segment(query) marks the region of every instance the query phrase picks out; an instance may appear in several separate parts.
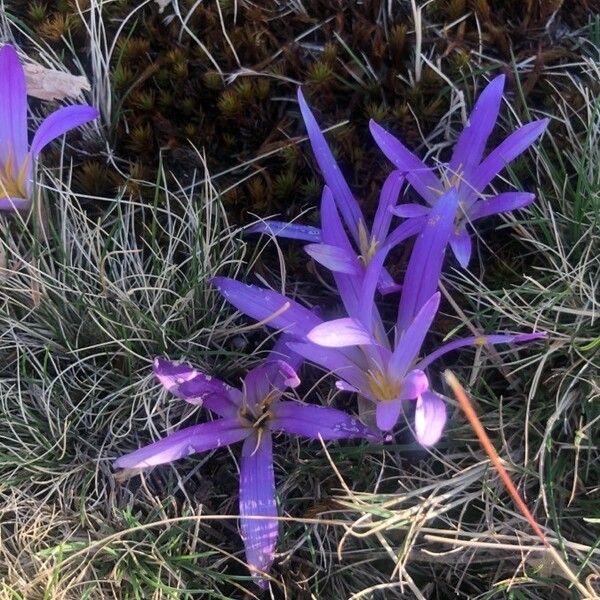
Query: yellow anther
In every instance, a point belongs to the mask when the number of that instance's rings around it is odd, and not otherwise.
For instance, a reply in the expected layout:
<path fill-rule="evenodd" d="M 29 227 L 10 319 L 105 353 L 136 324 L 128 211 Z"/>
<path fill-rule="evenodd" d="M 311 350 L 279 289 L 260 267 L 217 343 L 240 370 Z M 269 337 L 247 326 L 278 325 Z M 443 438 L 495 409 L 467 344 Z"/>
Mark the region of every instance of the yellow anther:
<path fill-rule="evenodd" d="M 389 377 L 379 370 L 368 372 L 368 381 L 370 392 L 374 398 L 380 401 L 388 401 L 397 399 L 401 392 L 402 384 L 399 382 L 391 380 Z"/>

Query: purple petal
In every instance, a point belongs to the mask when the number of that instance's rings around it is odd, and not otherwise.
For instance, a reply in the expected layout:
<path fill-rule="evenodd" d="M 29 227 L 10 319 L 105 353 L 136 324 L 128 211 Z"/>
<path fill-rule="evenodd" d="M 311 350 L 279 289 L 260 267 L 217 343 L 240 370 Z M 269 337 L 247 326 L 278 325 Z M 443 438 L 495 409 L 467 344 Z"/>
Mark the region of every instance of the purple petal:
<path fill-rule="evenodd" d="M 389 376 L 398 379 L 403 378 L 406 373 L 416 359 L 438 309 L 440 300 L 440 292 L 435 292 L 419 311 L 414 319 L 408 327 L 399 337 L 389 362 L 388 369 Z"/>
<path fill-rule="evenodd" d="M 468 123 L 463 130 L 455 147 L 449 167 L 451 173 L 463 172 L 468 181 L 473 170 L 481 161 L 487 141 L 495 125 L 497 120 L 505 82 L 505 75 L 500 75 L 493 79 L 485 88 L 480 95 L 468 119 Z"/>
<path fill-rule="evenodd" d="M 435 204 L 439 196 L 435 190 L 443 190 L 443 185 L 431 170 L 415 155 L 411 152 L 396 138 L 371 119 L 369 125 L 372 136 L 379 147 L 387 157 L 401 172 L 405 173 L 408 180 L 422 198 L 431 204 Z"/>
<path fill-rule="evenodd" d="M 399 418 L 402 406 L 402 400 L 394 400 L 390 401 L 381 401 L 376 404 L 376 412 L 375 414 L 377 427 L 382 431 L 387 431 L 392 430 Z"/>
<path fill-rule="evenodd" d="M 397 284 L 393 279 L 386 269 L 382 269 L 377 286 L 378 290 L 380 294 L 385 295 L 397 292 L 401 290 L 401 284 Z"/>
<path fill-rule="evenodd" d="M 406 273 L 399 307 L 398 316 L 397 332 L 401 333 L 409 325 L 421 308 L 437 290 L 446 248 L 452 232 L 458 204 L 458 197 L 456 189 L 449 189 L 431 210 L 424 227 L 415 244 L 410 257 Z"/>
<path fill-rule="evenodd" d="M 303 307 L 294 301 L 274 291 L 222 277 L 214 277 L 211 281 L 226 299 L 241 312 L 258 321 L 265 321 L 265 325 L 278 329 L 285 329 L 288 334 L 301 338 L 322 321 L 313 312 Z"/>
<path fill-rule="evenodd" d="M 5 166 L 11 161 L 18 171 L 27 154 L 27 99 L 25 78 L 23 68 L 13 46 L 6 44 L 0 50 L 0 75 L 2 79 L 2 92 L 0 96 L 0 163 Z"/>
<path fill-rule="evenodd" d="M 192 454 L 209 450 L 232 444 L 245 438 L 249 434 L 250 430 L 246 428 L 242 428 L 237 418 L 229 418 L 201 424 L 179 430 L 156 442 L 141 448 L 117 459 L 114 464 L 116 468 L 143 468 L 168 463 Z"/>
<path fill-rule="evenodd" d="M 415 433 L 417 441 L 424 446 L 430 446 L 436 443 L 440 439 L 447 419 L 445 403 L 443 399 L 433 392 L 424 392 L 417 400 L 415 412 Z"/>
<path fill-rule="evenodd" d="M 289 387 L 294 388 L 300 384 L 300 380 L 296 372 L 292 366 L 285 361 L 281 360 L 270 361 L 255 368 L 248 372 L 244 378 L 245 398 L 251 406 L 255 406 L 276 390 L 280 392 L 277 397 Z"/>
<path fill-rule="evenodd" d="M 403 286 L 394 282 L 390 277 L 389 281 L 387 278 L 382 281 L 385 271 L 382 271 L 382 277 L 378 285 L 378 290 L 381 295 L 388 295 L 393 293 L 400 292 Z"/>
<path fill-rule="evenodd" d="M 463 227 L 458 231 L 454 231 L 450 237 L 449 244 L 457 260 L 461 266 L 466 269 L 468 266 L 472 252 L 472 243 L 471 238 L 465 227 Z"/>
<path fill-rule="evenodd" d="M 354 393 L 360 393 L 360 390 L 359 390 L 355 387 L 342 380 L 339 380 L 335 382 L 336 389 L 347 392 Z"/>
<path fill-rule="evenodd" d="M 382 284 L 382 280 L 383 264 L 391 248 L 392 247 L 386 245 L 377 251 L 369 263 L 363 278 L 360 291 L 357 312 L 358 318 L 370 332 L 374 332 L 375 336 L 383 336 L 377 339 L 382 339 L 386 337 L 386 333 L 379 312 L 375 303 L 375 292 L 377 287 Z"/>
<path fill-rule="evenodd" d="M 447 343 L 441 346 L 427 356 L 416 365 L 420 369 L 424 369 L 436 360 L 447 353 L 462 347 L 469 346 L 477 346 L 492 345 L 510 343 L 524 343 L 541 339 L 545 339 L 548 335 L 544 332 L 536 332 L 528 334 L 500 334 L 484 336 L 474 336 L 458 339 Z"/>
<path fill-rule="evenodd" d="M 407 239 L 421 232 L 427 221 L 425 217 L 413 217 L 402 223 L 391 232 L 385 242 L 391 248 L 393 248 Z"/>
<path fill-rule="evenodd" d="M 307 335 L 308 340 L 319 345 L 331 348 L 339 348 L 348 346 L 363 345 L 369 345 L 374 343 L 370 333 L 365 328 L 363 324 L 355 319 L 351 318 L 342 318 L 335 320 L 324 322 L 312 329 Z"/>
<path fill-rule="evenodd" d="M 232 398 L 231 387 L 219 380 L 203 373 L 186 363 L 177 363 L 157 356 L 153 365 L 154 373 L 162 385 L 170 392 L 179 398 L 196 405 L 204 405 L 221 416 L 227 417 L 235 415 L 238 408 Z"/>
<path fill-rule="evenodd" d="M 428 214 L 431 208 L 418 204 L 405 203 L 407 204 L 401 204 L 391 208 L 391 212 L 395 215 L 399 217 L 406 218 L 411 218 L 424 216 Z"/>
<path fill-rule="evenodd" d="M 307 244 L 304 249 L 314 260 L 326 268 L 334 272 L 357 276 L 360 276 L 364 270 L 359 261 L 354 251 L 351 252 L 344 248 L 327 244 Z"/>
<path fill-rule="evenodd" d="M 508 136 L 501 144 L 492 151 L 478 167 L 470 183 L 473 189 L 478 192 L 482 192 L 495 176 L 508 164 L 523 152 L 541 136 L 549 123 L 549 119 L 543 119 L 526 124 L 521 127 Z"/>
<path fill-rule="evenodd" d="M 244 379 L 244 397 L 250 406 L 255 406 L 261 402 L 272 391 L 273 387 L 270 377 L 274 372 L 263 364 L 249 371 L 248 371 Z"/>
<path fill-rule="evenodd" d="M 314 344 L 290 343 L 289 347 L 296 352 L 311 362 L 334 374 L 335 376 L 343 379 L 354 388 L 360 390 L 362 394 L 368 393 L 369 386 L 365 371 L 357 360 L 362 356 L 359 354 L 354 358 L 347 354 L 348 348 L 343 351 L 325 347 Z"/>
<path fill-rule="evenodd" d="M 412 400 L 418 397 L 429 388 L 429 382 L 427 377 L 423 371 L 419 369 L 414 369 L 407 374 L 402 383 L 402 390 L 399 400 Z"/>
<path fill-rule="evenodd" d="M 303 357 L 291 350 L 288 344 L 296 338 L 285 334 L 280 335 L 268 356 L 265 362 L 269 363 L 273 361 L 285 361 L 296 373 L 300 368 L 304 361 Z"/>
<path fill-rule="evenodd" d="M 43 121 L 34 136 L 30 150 L 33 157 L 37 158 L 39 154 L 46 145 L 67 132 L 97 118 L 99 115 L 98 111 L 94 107 L 85 105 L 74 105 L 61 108 L 50 115 Z"/>
<path fill-rule="evenodd" d="M 263 589 L 268 584 L 260 575 L 268 573 L 273 561 L 278 534 L 277 509 L 275 499 L 275 488 L 271 434 L 264 432 L 260 440 L 254 435 L 246 439 L 243 446 L 240 467 L 240 487 L 239 504 L 241 533 L 245 548 L 246 560 L 248 567 L 256 582 Z"/>
<path fill-rule="evenodd" d="M 480 200 L 473 204 L 468 213 L 469 219 L 473 221 L 478 219 L 496 214 L 520 209 L 532 203 L 535 198 L 534 194 L 519 192 L 506 192 L 498 195 L 486 200 Z"/>
<path fill-rule="evenodd" d="M 310 110 L 304 98 L 301 88 L 298 88 L 297 96 L 303 119 L 305 123 L 314 155 L 327 185 L 331 190 L 336 203 L 344 220 L 356 242 L 359 243 L 358 232 L 359 222 L 363 219 L 362 212 L 337 164 L 314 116 Z"/>
<path fill-rule="evenodd" d="M 272 424 L 273 429 L 318 440 L 320 435 L 325 441 L 332 440 L 356 438 L 379 439 L 377 435 L 355 418 L 342 411 L 332 408 L 291 401 L 284 401 L 277 404 L 273 410 L 274 414 Z"/>
<path fill-rule="evenodd" d="M 371 237 L 379 243 L 383 243 L 389 232 L 392 217 L 391 210 L 397 201 L 405 181 L 404 174 L 400 171 L 392 171 L 388 176 L 383 184 L 372 228 Z"/>
<path fill-rule="evenodd" d="M 341 221 L 330 190 L 326 185 L 322 194 L 321 210 L 321 228 L 323 241 L 324 243 L 341 249 L 348 254 L 356 254 L 354 249 L 347 236 Z M 356 316 L 358 308 L 358 287 L 360 283 L 359 278 L 341 273 L 333 272 L 333 276 L 340 296 L 348 314 L 351 316 Z"/>
<path fill-rule="evenodd" d="M 25 210 L 30 208 L 31 204 L 31 200 L 23 198 L 15 197 L 4 197 L 0 199 L 0 210 L 14 211 L 19 210 Z M 2 189 L 0 184 L 0 194 L 2 193 Z"/>
<path fill-rule="evenodd" d="M 278 237 L 301 240 L 317 243 L 321 242 L 321 234 L 320 229 L 310 226 L 271 220 L 266 220 L 250 225 L 244 229 L 244 233 L 248 234 L 259 233 L 272 235 Z"/>

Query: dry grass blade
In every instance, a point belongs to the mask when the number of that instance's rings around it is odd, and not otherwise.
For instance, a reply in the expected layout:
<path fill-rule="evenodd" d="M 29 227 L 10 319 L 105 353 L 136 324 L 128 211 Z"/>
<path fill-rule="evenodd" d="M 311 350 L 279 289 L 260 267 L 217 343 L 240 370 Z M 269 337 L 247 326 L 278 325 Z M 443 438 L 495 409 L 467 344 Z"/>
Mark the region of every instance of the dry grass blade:
<path fill-rule="evenodd" d="M 479 419 L 466 393 L 457 378 L 451 371 L 447 370 L 444 375 L 468 420 L 497 472 L 514 501 L 536 534 L 547 548 L 552 557 L 560 567 L 568 580 L 579 590 L 583 598 L 590 599 L 597 598 L 596 594 L 581 584 L 576 576 L 556 550 L 549 542 L 513 483 L 500 458 Z"/>

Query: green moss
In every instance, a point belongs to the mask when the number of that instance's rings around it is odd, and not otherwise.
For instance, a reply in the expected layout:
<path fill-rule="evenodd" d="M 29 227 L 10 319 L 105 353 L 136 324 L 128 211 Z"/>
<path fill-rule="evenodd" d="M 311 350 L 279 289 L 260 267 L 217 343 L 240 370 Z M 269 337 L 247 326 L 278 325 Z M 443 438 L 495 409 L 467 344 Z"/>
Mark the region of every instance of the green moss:
<path fill-rule="evenodd" d="M 115 121 L 111 126 L 112 150 L 121 163 L 142 163 L 152 171 L 158 167 L 157 148 L 168 146 L 162 157 L 170 171 L 185 179 L 192 171 L 183 167 L 178 152 L 187 147 L 187 140 L 205 147 L 210 170 L 219 172 L 268 153 L 256 166 L 269 172 L 271 181 L 259 194 L 274 212 L 284 212 L 290 192 L 288 184 L 294 180 L 302 198 L 319 198 L 312 182 L 323 182 L 306 144 L 289 151 L 269 153 L 306 134 L 295 99 L 296 85 L 300 83 L 323 128 L 349 119 L 353 126 L 338 128 L 327 135 L 346 174 L 366 185 L 355 173 L 362 173 L 371 181 L 380 172 L 381 158 L 368 134 L 367 119 L 373 118 L 386 124 L 410 146 L 429 133 L 449 107 L 448 84 L 425 64 L 419 81 L 409 86 L 406 81 L 414 80 L 414 29 L 411 12 L 394 5 L 384 27 L 372 3 L 346 4 L 337 9 L 319 0 L 302 2 L 306 12 L 278 12 L 277 3 L 238 3 L 228 0 L 219 3 L 229 42 L 225 38 L 217 4 L 180 0 L 178 7 L 188 27 L 204 44 L 205 50 L 182 28 L 180 18 L 166 19 L 153 1 L 142 7 L 128 20 L 132 5 L 126 0 L 102 4 L 102 17 L 110 43 L 120 31 L 110 69 Z M 505 62 L 507 46 L 517 56 L 531 56 L 550 48 L 555 53 L 544 59 L 546 67 L 569 58 L 557 55 L 554 41 L 544 29 L 544 11 L 533 2 L 524 11 L 505 2 L 493 3 L 482 0 L 439 0 L 429 4 L 423 16 L 436 22 L 438 30 L 427 29 L 421 50 L 464 89 L 480 69 L 479 60 L 471 55 L 483 35 L 487 53 Z M 37 0 L 16 10 L 18 16 L 61 55 L 70 56 L 64 40 L 76 38 L 84 50 L 89 42 L 83 33 L 76 0 Z M 556 16 L 574 27 L 585 25 L 587 17 L 569 0 Z M 548 96 L 544 70 L 532 83 L 528 93 L 543 105 Z M 227 79 L 241 67 L 263 75 Z M 239 174 L 233 171 L 218 182 L 226 188 L 234 184 Z M 465 16 L 459 25 L 445 30 L 444 25 Z M 365 200 L 367 207 L 377 195 L 369 191 Z M 240 210 L 232 206 L 233 214 L 244 218 L 240 200 Z M 89 6 L 89 0 L 77 0 L 81 10 Z M 85 59 L 85 49 L 77 58 Z"/>

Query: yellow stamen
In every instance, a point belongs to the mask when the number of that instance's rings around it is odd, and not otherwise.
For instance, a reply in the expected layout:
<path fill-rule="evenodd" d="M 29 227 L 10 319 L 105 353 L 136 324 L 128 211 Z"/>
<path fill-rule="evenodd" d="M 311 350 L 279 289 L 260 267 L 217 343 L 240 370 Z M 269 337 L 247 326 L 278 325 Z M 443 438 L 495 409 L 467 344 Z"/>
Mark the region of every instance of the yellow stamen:
<path fill-rule="evenodd" d="M 368 265 L 377 251 L 379 244 L 377 240 L 373 238 L 369 239 L 368 233 L 365 226 L 361 220 L 358 225 L 359 241 L 359 248 L 361 253 L 359 257 L 364 266 L 368 266 Z"/>
<path fill-rule="evenodd" d="M 12 149 L 9 149 L 8 156 L 4 164 L 0 164 L 0 198 L 15 197 L 24 198 L 28 198 L 27 185 L 27 179 L 29 172 L 30 158 L 28 155 L 19 167 L 17 171 Z"/>
<path fill-rule="evenodd" d="M 386 374 L 379 370 L 368 372 L 368 381 L 370 392 L 374 398 L 380 401 L 387 401 L 396 400 L 400 394 L 402 389 L 402 384 L 389 378 Z"/>

